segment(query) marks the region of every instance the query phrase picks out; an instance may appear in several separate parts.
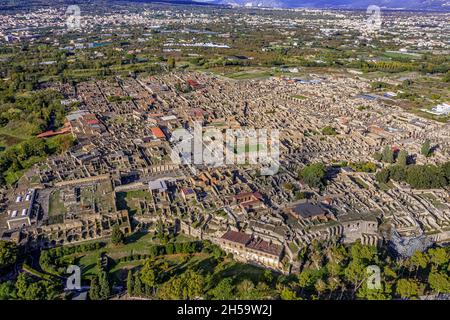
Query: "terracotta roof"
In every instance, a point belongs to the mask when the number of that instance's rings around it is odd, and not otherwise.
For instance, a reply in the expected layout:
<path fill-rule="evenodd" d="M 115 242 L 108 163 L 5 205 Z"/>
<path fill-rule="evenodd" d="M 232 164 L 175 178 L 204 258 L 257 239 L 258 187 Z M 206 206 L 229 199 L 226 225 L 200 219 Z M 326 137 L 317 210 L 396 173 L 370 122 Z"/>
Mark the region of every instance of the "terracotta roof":
<path fill-rule="evenodd" d="M 280 246 L 261 239 L 252 239 L 250 243 L 248 243 L 247 247 L 252 249 L 266 253 L 273 255 L 280 256 L 283 248 Z"/>
<path fill-rule="evenodd" d="M 194 88 L 199 86 L 199 83 L 197 81 L 190 79 L 187 81 L 190 86 Z"/>
<path fill-rule="evenodd" d="M 248 234 L 242 232 L 230 231 L 232 230 L 228 231 L 220 238 L 245 245 L 250 241 L 252 236 Z"/>
<path fill-rule="evenodd" d="M 36 136 L 39 138 L 48 137 L 52 136 L 57 135 L 57 133 L 53 131 L 47 131 L 42 133 L 41 133 Z"/>
<path fill-rule="evenodd" d="M 70 127 L 64 127 L 60 130 L 58 131 L 52 131 L 52 130 L 41 133 L 36 136 L 39 138 L 44 138 L 59 135 L 64 134 L 70 132 Z"/>
<path fill-rule="evenodd" d="M 240 203 L 241 206 L 245 208 L 250 208 L 258 204 L 261 204 L 261 201 L 259 200 L 250 200 L 252 201 L 248 201 Z"/>
<path fill-rule="evenodd" d="M 165 138 L 165 136 L 162 130 L 158 127 L 154 127 L 150 129 L 152 130 L 151 131 L 154 136 L 158 138 Z"/>
<path fill-rule="evenodd" d="M 253 238 L 252 235 L 241 232 L 232 231 L 230 230 L 225 233 L 221 238 L 230 241 L 234 242 L 239 243 L 250 249 L 262 252 L 273 255 L 280 256 L 282 252 L 283 248 L 282 246 L 274 244 L 259 238 Z"/>

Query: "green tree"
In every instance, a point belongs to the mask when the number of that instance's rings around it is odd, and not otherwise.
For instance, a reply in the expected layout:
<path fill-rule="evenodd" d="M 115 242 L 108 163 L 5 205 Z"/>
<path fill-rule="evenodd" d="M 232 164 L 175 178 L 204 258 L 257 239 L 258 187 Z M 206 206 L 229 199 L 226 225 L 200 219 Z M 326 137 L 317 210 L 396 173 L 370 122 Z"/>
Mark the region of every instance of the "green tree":
<path fill-rule="evenodd" d="M 104 271 L 100 273 L 98 278 L 100 290 L 100 297 L 105 300 L 109 298 L 111 294 L 111 286 L 108 278 L 108 274 Z"/>
<path fill-rule="evenodd" d="M 15 288 L 16 286 L 17 294 L 18 298 L 25 300 L 26 297 L 25 297 L 29 282 L 28 279 L 27 275 L 24 273 L 20 273 L 16 281 Z"/>
<path fill-rule="evenodd" d="M 421 149 L 421 154 L 425 156 L 425 157 L 429 157 L 431 154 L 431 145 L 429 140 L 428 139 L 422 144 Z"/>
<path fill-rule="evenodd" d="M 404 150 L 401 150 L 398 155 L 397 160 L 397 164 L 401 166 L 406 166 L 407 164 L 408 157 L 408 153 Z"/>
<path fill-rule="evenodd" d="M 400 182 L 405 180 L 407 176 L 407 172 L 405 168 L 405 166 L 399 165 L 394 165 L 390 167 L 389 168 L 389 177 L 395 181 Z"/>
<path fill-rule="evenodd" d="M 269 285 L 262 281 L 258 283 L 255 289 L 255 293 L 253 299 L 261 300 L 270 298 L 272 293 L 271 289 L 270 289 Z"/>
<path fill-rule="evenodd" d="M 40 284 L 45 292 L 45 300 L 54 300 L 57 295 L 57 285 L 56 285 L 52 282 L 44 280 L 45 281 L 39 281 Z"/>
<path fill-rule="evenodd" d="M 210 291 L 210 293 L 213 297 L 214 299 L 219 300 L 234 300 L 235 298 L 234 291 L 234 287 L 232 283 L 232 278 L 223 278 L 218 284 L 215 288 Z"/>
<path fill-rule="evenodd" d="M 266 269 L 265 271 L 264 269 L 264 272 L 262 276 L 263 281 L 268 284 L 270 285 L 273 282 L 274 278 L 271 270 L 270 269 Z"/>
<path fill-rule="evenodd" d="M 377 161 L 381 162 L 383 158 L 383 156 L 380 152 L 376 152 L 373 154 L 373 158 Z"/>
<path fill-rule="evenodd" d="M 28 287 L 25 294 L 25 300 L 44 300 L 46 296 L 45 293 L 45 291 L 42 286 L 37 282 L 33 282 L 35 283 L 31 283 Z"/>
<path fill-rule="evenodd" d="M 157 273 L 156 275 L 155 267 L 150 259 L 147 259 L 144 263 L 144 264 L 140 272 L 140 278 L 143 284 L 147 285 L 148 286 L 153 289 L 156 285 L 156 281 Z"/>
<path fill-rule="evenodd" d="M 0 283 L 0 300 L 13 300 L 17 298 L 17 292 L 16 287 L 15 287 L 13 282 L 11 281 L 8 281 Z"/>
<path fill-rule="evenodd" d="M 134 285 L 134 281 L 133 274 L 131 270 L 128 271 L 127 280 L 127 293 L 129 296 L 133 296 Z"/>
<path fill-rule="evenodd" d="M 354 292 L 357 292 L 356 291 L 366 278 L 366 266 L 359 260 L 352 260 L 344 270 L 344 275 L 346 280 L 350 282 L 353 286 L 354 288 Z"/>
<path fill-rule="evenodd" d="M 135 296 L 139 296 L 138 297 L 143 295 L 143 291 L 141 279 L 139 274 L 137 274 L 135 275 L 134 284 L 134 288 L 133 292 Z"/>
<path fill-rule="evenodd" d="M 408 279 L 400 279 L 397 281 L 396 288 L 396 294 L 403 298 L 409 298 L 417 296 L 419 291 L 419 285 L 416 280 Z"/>
<path fill-rule="evenodd" d="M 330 262 L 334 263 L 339 264 L 346 259 L 347 259 L 348 255 L 348 254 L 347 250 L 345 246 L 341 244 L 337 244 L 337 245 L 330 246 L 327 250 L 327 256 Z"/>
<path fill-rule="evenodd" d="M 444 173 L 440 168 L 431 165 L 421 166 L 413 165 L 415 166 L 409 166 L 407 171 L 406 178 L 406 182 L 410 184 L 412 188 L 421 189 L 439 188 L 447 185 L 448 183 L 447 179 L 445 178 Z"/>
<path fill-rule="evenodd" d="M 187 288 L 188 298 L 193 298 L 200 297 L 202 294 L 204 290 L 205 285 L 205 281 L 204 277 L 200 274 L 192 270 L 188 270 L 184 275 L 186 276 Z"/>
<path fill-rule="evenodd" d="M 441 266 L 449 262 L 449 255 L 446 249 L 442 248 L 438 247 L 440 248 L 433 248 L 428 250 L 428 254 L 431 262 L 436 266 Z"/>
<path fill-rule="evenodd" d="M 418 268 L 424 269 L 427 267 L 428 261 L 428 256 L 424 253 L 420 251 L 415 251 L 413 255 L 411 256 L 410 260 L 411 264 L 415 269 L 417 271 L 420 269 Z"/>
<path fill-rule="evenodd" d="M 255 286 L 253 282 L 252 281 L 248 279 L 244 279 L 244 280 L 240 282 L 237 286 L 237 293 L 240 299 L 254 299 L 255 290 Z"/>
<path fill-rule="evenodd" d="M 8 267 L 12 265 L 16 262 L 18 249 L 16 244 L 12 242 L 0 240 L 0 269 L 2 269 Z"/>
<path fill-rule="evenodd" d="M 151 247 L 150 245 L 149 252 L 149 256 L 151 257 L 155 257 L 159 255 L 160 253 L 159 254 L 159 249 L 157 245 L 152 245 Z"/>
<path fill-rule="evenodd" d="M 389 300 L 392 298 L 391 293 L 390 287 L 385 284 L 386 283 L 381 283 L 382 288 L 378 289 L 370 289 L 367 287 L 367 283 L 363 283 L 361 287 L 359 289 L 357 293 L 357 297 L 362 299 L 373 300 Z"/>
<path fill-rule="evenodd" d="M 387 163 L 394 163 L 394 153 L 391 147 L 387 145 L 383 150 L 382 155 L 382 160 Z"/>
<path fill-rule="evenodd" d="M 448 72 L 443 76 L 443 81 L 448 83 L 449 81 L 450 83 L 450 71 L 446 71 Z"/>
<path fill-rule="evenodd" d="M 315 282 L 314 286 L 316 290 L 316 291 L 318 294 L 319 299 L 321 297 L 319 296 L 327 290 L 327 285 L 325 281 L 321 279 L 319 279 Z"/>
<path fill-rule="evenodd" d="M 365 245 L 361 244 L 361 242 L 357 241 L 352 246 L 350 250 L 350 254 L 353 261 L 357 260 L 360 261 L 365 262 L 363 263 L 368 264 L 374 262 L 375 262 L 377 255 L 377 249 L 375 246 Z"/>
<path fill-rule="evenodd" d="M 123 244 L 124 240 L 124 235 L 120 229 L 120 226 L 117 224 L 116 223 L 113 227 L 112 232 L 111 241 L 114 245 L 118 245 Z"/>
<path fill-rule="evenodd" d="M 450 161 L 449 161 L 445 163 L 441 166 L 441 167 L 443 175 L 445 176 L 448 182 L 449 185 L 450 183 Z"/>
<path fill-rule="evenodd" d="M 183 299 L 183 300 L 196 298 L 201 297 L 204 291 L 205 283 L 205 278 L 201 275 L 192 270 L 189 270 L 184 273 L 178 276 L 173 277 L 168 281 L 158 288 L 158 296 L 162 299 L 172 300 L 175 299 Z"/>
<path fill-rule="evenodd" d="M 377 182 L 381 183 L 385 183 L 389 182 L 390 176 L 390 172 L 388 168 L 384 168 L 382 169 L 376 173 L 375 177 L 377 181 Z"/>
<path fill-rule="evenodd" d="M 97 277 L 95 277 L 91 280 L 89 292 L 89 296 L 90 300 L 99 300 L 101 299 L 100 292 L 100 288 L 99 286 Z"/>
<path fill-rule="evenodd" d="M 322 129 L 322 134 L 325 135 L 329 135 L 333 136 L 337 135 L 336 129 L 330 126 L 327 126 Z"/>
<path fill-rule="evenodd" d="M 322 163 L 317 163 L 309 165 L 308 165 L 301 170 L 299 174 L 300 178 L 307 184 L 311 187 L 314 188 L 320 188 L 324 186 L 325 184 L 326 169 L 324 164 Z"/>
<path fill-rule="evenodd" d="M 303 269 L 302 272 L 298 274 L 298 282 L 303 292 L 303 289 L 308 289 L 306 290 L 312 289 L 314 285 L 317 280 L 317 274 L 314 270 L 308 269 Z"/>
<path fill-rule="evenodd" d="M 298 300 L 298 298 L 296 293 L 294 290 L 290 289 L 286 286 L 282 286 L 282 287 L 280 290 L 280 298 L 283 300 Z"/>
<path fill-rule="evenodd" d="M 439 271 L 435 270 L 431 272 L 430 273 L 428 277 L 428 282 L 430 286 L 435 292 L 440 293 L 446 293 L 446 294 L 450 293 L 450 277 L 446 274 L 442 272 L 437 272 Z"/>
<path fill-rule="evenodd" d="M 170 56 L 169 58 L 168 56 L 167 63 L 167 64 L 170 70 L 174 69 L 176 66 L 176 62 L 174 57 Z"/>

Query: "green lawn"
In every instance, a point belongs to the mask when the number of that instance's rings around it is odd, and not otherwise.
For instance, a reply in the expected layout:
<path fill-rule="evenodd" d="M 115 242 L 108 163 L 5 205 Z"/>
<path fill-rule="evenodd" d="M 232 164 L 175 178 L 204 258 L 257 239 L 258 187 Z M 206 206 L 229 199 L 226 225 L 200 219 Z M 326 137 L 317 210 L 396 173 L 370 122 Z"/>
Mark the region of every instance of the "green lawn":
<path fill-rule="evenodd" d="M 160 242 L 153 234 L 136 232 L 126 238 L 126 243 L 122 245 L 116 246 L 110 243 L 109 243 L 104 247 L 98 250 L 88 252 L 85 254 L 76 254 L 78 265 L 82 266 L 84 276 L 85 275 L 91 275 L 96 274 L 98 270 L 96 265 L 100 252 L 105 252 L 110 258 L 117 259 L 126 256 L 137 254 L 148 254 L 150 245 L 160 244 Z M 193 238 L 185 235 L 179 235 L 172 241 L 177 242 L 185 242 L 194 240 Z M 125 262 L 120 265 L 134 264 L 132 262 Z M 114 269 L 119 269 L 119 267 L 115 265 Z"/>
<path fill-rule="evenodd" d="M 401 59 L 408 59 L 406 60 L 416 59 L 421 57 L 421 55 L 417 56 L 417 55 L 405 53 L 397 52 L 386 52 L 382 55 L 385 57 L 396 59 L 400 58 Z"/>
<path fill-rule="evenodd" d="M 142 213 L 141 206 L 141 202 L 151 201 L 152 197 L 150 192 L 142 190 L 133 190 L 135 191 L 121 192 L 116 193 L 116 203 L 118 210 L 127 210 L 132 215 L 138 213 L 138 214 Z"/>
<path fill-rule="evenodd" d="M 63 203 L 60 198 L 60 192 L 59 190 L 55 190 L 50 194 L 49 199 L 49 217 L 54 216 L 63 214 L 63 215 L 67 213 L 67 211 Z"/>
<path fill-rule="evenodd" d="M 250 70 L 251 71 L 235 72 L 237 73 L 226 74 L 225 76 L 232 79 L 237 80 L 243 80 L 258 79 L 272 77 L 273 73 L 268 71 Z"/>
<path fill-rule="evenodd" d="M 213 275 L 221 279 L 223 278 L 230 277 L 237 283 L 245 279 L 250 279 L 255 282 L 259 281 L 265 269 L 261 267 L 256 266 L 256 265 L 240 263 L 230 259 L 225 259 L 223 263 L 217 267 Z"/>
<path fill-rule="evenodd" d="M 24 121 L 12 121 L 5 126 L 0 128 L 0 146 L 5 148 L 6 147 L 12 146 L 30 138 L 35 134 L 37 129 L 35 125 Z"/>

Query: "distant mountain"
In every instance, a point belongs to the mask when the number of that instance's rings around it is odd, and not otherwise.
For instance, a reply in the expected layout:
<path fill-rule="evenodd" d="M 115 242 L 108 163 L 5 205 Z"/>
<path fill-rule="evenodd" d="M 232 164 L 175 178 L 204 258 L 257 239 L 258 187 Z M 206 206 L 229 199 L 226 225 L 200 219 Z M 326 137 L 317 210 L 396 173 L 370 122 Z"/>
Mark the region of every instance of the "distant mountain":
<path fill-rule="evenodd" d="M 377 5 L 383 8 L 391 9 L 440 10 L 450 11 L 450 0 L 194 0 L 198 2 L 216 4 L 226 4 L 235 6 L 256 7 L 296 8 L 306 7 L 315 8 L 335 8 L 358 9 L 364 9 L 371 5 Z"/>

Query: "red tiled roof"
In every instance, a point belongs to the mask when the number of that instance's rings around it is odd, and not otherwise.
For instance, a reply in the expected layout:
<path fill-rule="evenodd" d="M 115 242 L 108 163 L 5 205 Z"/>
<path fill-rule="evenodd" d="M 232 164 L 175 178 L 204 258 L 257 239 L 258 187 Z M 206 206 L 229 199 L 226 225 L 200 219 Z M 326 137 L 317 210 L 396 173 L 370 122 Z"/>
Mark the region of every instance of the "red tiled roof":
<path fill-rule="evenodd" d="M 158 138 L 165 138 L 165 136 L 162 130 L 158 127 L 154 127 L 150 129 L 152 130 L 151 131 L 154 136 Z"/>
<path fill-rule="evenodd" d="M 58 131 L 52 131 L 52 130 L 41 133 L 36 136 L 39 138 L 44 138 L 59 135 L 64 134 L 70 132 L 70 127 L 64 127 L 60 130 Z"/>
<path fill-rule="evenodd" d="M 232 231 L 230 230 L 225 233 L 221 238 L 230 241 L 234 242 L 239 243 L 250 249 L 257 251 L 263 252 L 271 255 L 280 256 L 282 252 L 283 248 L 282 246 L 274 244 L 259 238 L 253 238 L 252 235 L 241 232 Z"/>
<path fill-rule="evenodd" d="M 247 247 L 255 250 L 267 253 L 273 255 L 280 256 L 283 248 L 281 246 L 271 243 L 261 239 L 251 239 L 253 240 L 249 243 L 248 243 Z"/>
<path fill-rule="evenodd" d="M 41 138 L 53 136 L 59 134 L 53 131 L 47 131 L 42 133 L 41 133 L 36 136 L 39 138 Z"/>
<path fill-rule="evenodd" d="M 190 79 L 187 81 L 190 86 L 194 88 L 199 86 L 199 83 L 197 81 Z"/>
<path fill-rule="evenodd" d="M 242 232 L 238 232 L 229 230 L 221 237 L 222 239 L 238 243 L 245 245 L 251 240 L 251 235 Z"/>
<path fill-rule="evenodd" d="M 251 208 L 255 206 L 256 205 L 261 204 L 261 201 L 259 200 L 251 200 L 249 201 L 248 201 L 240 203 L 241 206 L 245 208 Z"/>

